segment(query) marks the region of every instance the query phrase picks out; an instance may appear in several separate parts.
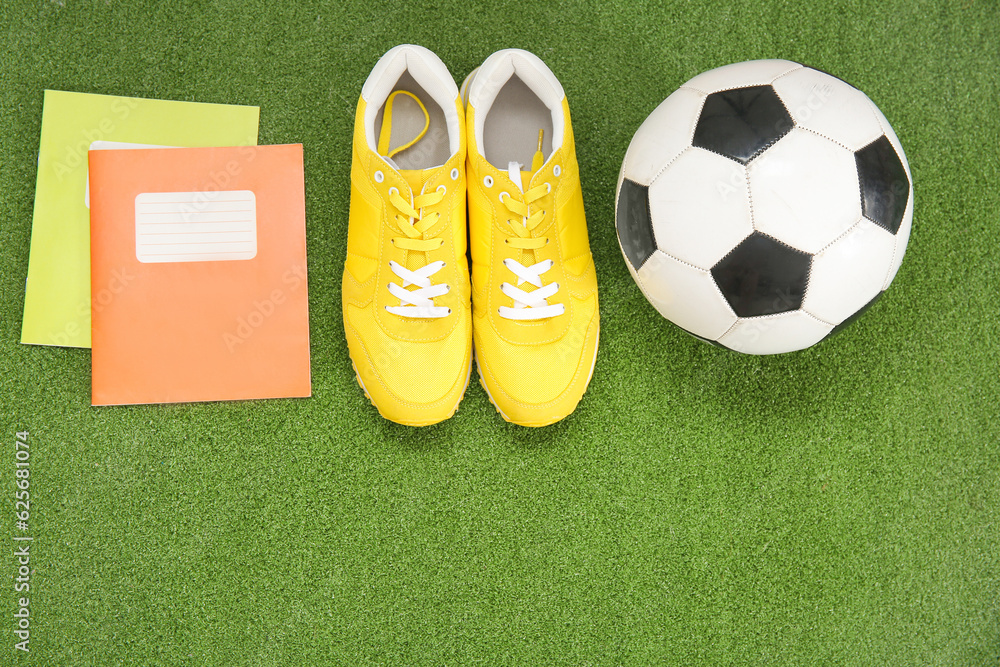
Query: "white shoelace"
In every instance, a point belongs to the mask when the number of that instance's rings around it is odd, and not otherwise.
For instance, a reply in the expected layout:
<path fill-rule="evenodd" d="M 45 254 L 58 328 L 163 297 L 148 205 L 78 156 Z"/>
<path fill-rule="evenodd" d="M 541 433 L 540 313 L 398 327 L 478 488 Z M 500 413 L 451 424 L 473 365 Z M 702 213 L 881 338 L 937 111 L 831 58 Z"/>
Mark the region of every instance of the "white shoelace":
<path fill-rule="evenodd" d="M 394 261 L 389 261 L 390 268 L 402 281 L 402 286 L 395 283 L 389 283 L 388 288 L 390 293 L 401 300 L 401 306 L 387 306 L 385 310 L 397 315 L 414 318 L 441 318 L 450 314 L 451 309 L 447 307 L 433 306 L 432 298 L 446 294 L 450 289 L 447 284 L 432 284 L 429 278 L 446 265 L 443 261 L 432 262 L 414 271 L 410 270 Z M 419 289 L 412 290 L 404 289 L 411 285 L 417 285 Z"/>
<path fill-rule="evenodd" d="M 501 283 L 501 292 L 514 300 L 514 307 L 499 306 L 499 314 L 507 319 L 522 320 L 540 319 L 560 315 L 566 310 L 564 304 L 548 304 L 547 299 L 555 295 L 559 289 L 559 283 L 553 283 L 543 286 L 540 276 L 554 266 L 553 260 L 545 260 L 526 267 L 514 259 L 504 259 L 504 265 L 518 277 L 518 286 L 526 282 L 535 286 L 535 290 L 527 292 L 509 283 Z"/>
<path fill-rule="evenodd" d="M 500 316 L 514 320 L 534 320 L 547 318 L 563 314 L 565 310 L 565 304 L 549 304 L 547 300 L 555 295 L 560 287 L 558 283 L 542 284 L 541 276 L 555 265 L 552 260 L 544 260 L 526 267 L 515 259 L 504 259 L 504 265 L 518 277 L 517 286 L 505 282 L 501 284 L 501 292 L 515 301 L 513 307 L 502 306 L 498 308 Z M 524 196 L 528 204 L 548 192 L 548 184 L 543 184 L 524 193 L 521 176 L 521 163 L 511 161 L 508 166 L 508 174 L 511 180 Z M 529 211 L 525 205 L 519 203 L 514 209 L 521 209 L 522 227 L 528 227 L 529 219 L 525 214 Z M 541 222 L 541 216 L 536 213 L 531 216 L 532 228 Z M 518 288 L 525 283 L 533 285 L 537 289 L 527 292 Z M 512 209 L 515 214 L 520 211 Z M 511 225 L 517 224 L 509 220 Z"/>

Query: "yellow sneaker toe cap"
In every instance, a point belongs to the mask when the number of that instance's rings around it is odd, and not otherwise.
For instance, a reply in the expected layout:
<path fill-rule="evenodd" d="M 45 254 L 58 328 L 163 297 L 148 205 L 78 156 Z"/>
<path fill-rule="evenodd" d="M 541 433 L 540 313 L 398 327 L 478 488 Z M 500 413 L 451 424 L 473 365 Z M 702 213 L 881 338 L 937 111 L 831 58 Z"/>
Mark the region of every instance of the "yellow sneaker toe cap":
<path fill-rule="evenodd" d="M 345 326 L 350 354 L 359 382 L 372 402 L 384 418 L 404 425 L 423 426 L 443 421 L 455 413 L 465 391 L 471 368 L 471 329 L 468 315 L 461 315 L 462 321 L 445 337 L 439 340 L 420 342 L 400 340 L 381 330 L 370 316 L 370 311 L 349 306 Z"/>

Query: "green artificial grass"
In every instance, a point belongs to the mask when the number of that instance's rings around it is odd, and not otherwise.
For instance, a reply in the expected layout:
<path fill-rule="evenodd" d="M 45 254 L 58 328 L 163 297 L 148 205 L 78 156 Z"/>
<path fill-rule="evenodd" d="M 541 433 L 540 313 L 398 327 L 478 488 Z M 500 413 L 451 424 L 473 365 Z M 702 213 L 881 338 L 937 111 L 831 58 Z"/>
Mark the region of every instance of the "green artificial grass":
<path fill-rule="evenodd" d="M 997 237 L 1000 226 L 1000 10 L 985 0 L 644 3 L 294 2 L 152 2 L 13 0 L 0 6 L 0 364 L 4 549 L 0 654 L 16 665 L 690 665 L 695 664 L 1000 665 L 1000 382 L 1000 290 Z M 572 110 L 601 301 L 602 345 L 592 383 L 577 412 L 555 426 L 531 431 L 504 423 L 475 382 L 455 418 L 418 431 L 381 420 L 354 381 L 341 320 L 340 283 L 345 255 L 353 115 L 361 85 L 381 53 L 402 41 L 436 50 L 458 81 L 495 49 L 518 46 L 538 53 L 562 80 Z M 94 409 L 89 405 L 90 352 L 18 344 L 44 89 L 261 106 L 260 143 L 304 143 L 314 397 L 308 399 Z M 801 61 L 834 73 L 866 91 L 890 119 L 906 150 L 915 181 L 916 215 L 906 260 L 887 295 L 846 332 L 807 351 L 774 357 L 743 356 L 698 342 L 660 318 L 632 283 L 614 236 L 613 197 L 621 159 L 638 124 L 672 90 L 702 70 L 737 61 L 772 57 Z M 27 429 L 32 447 L 32 653 L 14 652 L 14 432 Z"/>

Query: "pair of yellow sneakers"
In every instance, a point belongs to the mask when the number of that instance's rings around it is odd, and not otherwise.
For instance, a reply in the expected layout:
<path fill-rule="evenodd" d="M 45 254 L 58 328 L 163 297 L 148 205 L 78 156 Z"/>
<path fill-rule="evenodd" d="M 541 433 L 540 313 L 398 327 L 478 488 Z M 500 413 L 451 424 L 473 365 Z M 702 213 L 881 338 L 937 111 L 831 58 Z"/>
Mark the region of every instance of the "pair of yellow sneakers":
<path fill-rule="evenodd" d="M 599 322 L 596 275 L 590 250 L 569 111 L 562 87 L 548 67 L 535 55 L 515 48 L 494 53 L 464 81 L 461 94 L 443 62 L 427 48 L 402 44 L 384 54 L 363 86 L 355 119 L 347 257 L 342 285 L 345 334 L 359 384 L 385 419 L 416 427 L 440 422 L 454 414 L 464 394 L 475 359 L 483 387 L 505 420 L 526 426 L 546 426 L 573 412 L 590 382 L 598 348 Z M 471 288 L 467 256 L 467 233 L 472 259 Z"/>

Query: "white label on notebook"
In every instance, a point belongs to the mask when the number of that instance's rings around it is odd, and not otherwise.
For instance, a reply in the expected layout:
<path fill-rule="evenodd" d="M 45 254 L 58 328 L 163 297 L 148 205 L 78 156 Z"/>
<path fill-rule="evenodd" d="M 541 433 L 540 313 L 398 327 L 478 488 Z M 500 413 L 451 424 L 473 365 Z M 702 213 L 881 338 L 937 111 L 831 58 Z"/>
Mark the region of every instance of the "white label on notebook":
<path fill-rule="evenodd" d="M 99 140 L 91 143 L 89 150 L 121 150 L 125 149 L 130 150 L 139 149 L 162 148 L 173 148 L 172 146 L 168 146 L 108 141 Z M 85 206 L 90 209 L 89 184 L 89 168 L 88 172 L 85 190 Z"/>
<path fill-rule="evenodd" d="M 237 191 L 141 193 L 135 199 L 136 258 L 143 263 L 189 262 L 245 260 L 254 258 L 257 254 L 256 201 L 253 191 Z"/>

